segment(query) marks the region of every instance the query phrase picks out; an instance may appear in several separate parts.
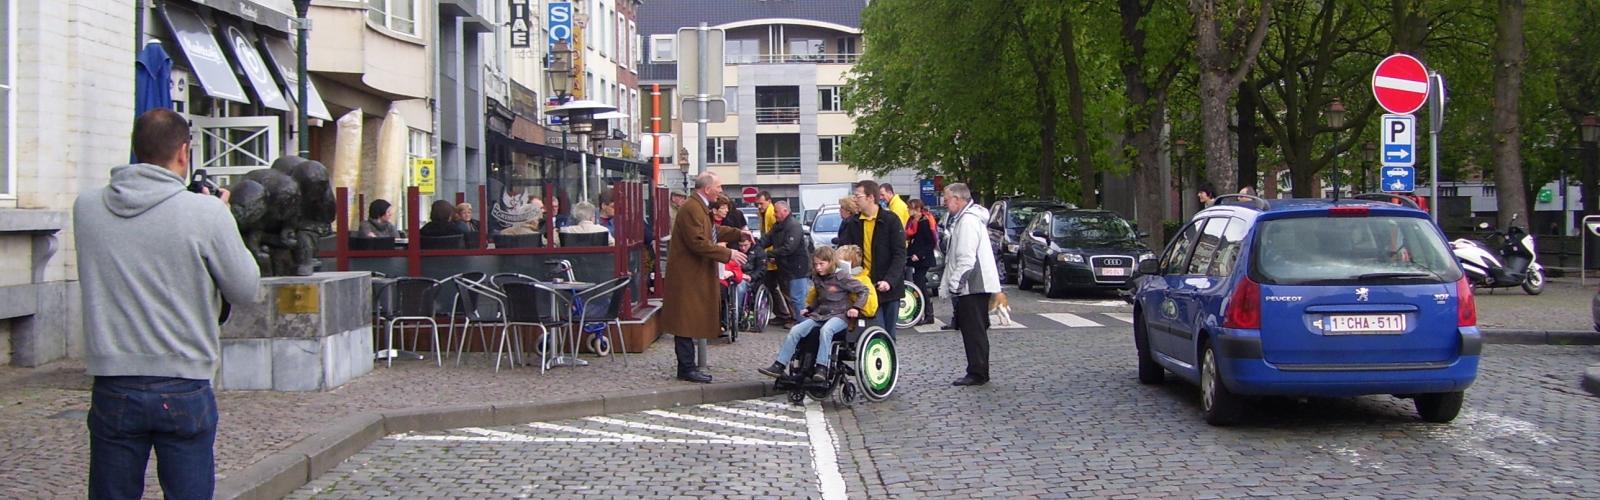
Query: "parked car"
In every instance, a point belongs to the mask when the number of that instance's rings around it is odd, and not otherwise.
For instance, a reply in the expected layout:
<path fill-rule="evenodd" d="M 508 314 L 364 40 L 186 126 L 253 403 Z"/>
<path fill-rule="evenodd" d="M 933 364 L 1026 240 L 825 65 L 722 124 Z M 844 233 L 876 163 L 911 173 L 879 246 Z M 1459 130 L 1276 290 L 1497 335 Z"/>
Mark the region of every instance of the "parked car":
<path fill-rule="evenodd" d="M 1014 282 L 1017 276 L 1018 254 L 1021 247 L 1020 238 L 1023 229 L 1032 219 L 1034 215 L 1042 211 L 1077 208 L 1071 204 L 1055 201 L 1003 198 L 993 204 L 988 227 L 992 245 L 1001 268 L 1002 282 L 1009 283 Z"/>
<path fill-rule="evenodd" d="M 1598 292 L 1591 298 L 1591 308 L 1592 318 L 1597 332 L 1600 332 L 1600 292 Z"/>
<path fill-rule="evenodd" d="M 1209 424 L 1223 425 L 1236 421 L 1246 409 L 1246 397 L 1265 395 L 1329 397 L 1386 394 L 1412 399 L 1423 421 L 1447 422 L 1457 417 L 1467 388 L 1475 381 L 1482 344 L 1471 288 L 1440 231 L 1423 210 L 1377 201 L 1296 199 L 1267 201 L 1244 195 L 1225 195 L 1182 228 L 1158 259 L 1140 262 L 1134 290 L 1134 332 L 1141 383 L 1160 383 L 1168 372 L 1200 386 L 1202 415 Z"/>
<path fill-rule="evenodd" d="M 747 223 L 746 228 L 752 233 L 752 237 L 756 240 L 760 239 L 762 235 L 761 221 L 757 207 L 751 206 L 746 206 L 742 207 L 738 207 L 736 211 L 743 214 Z"/>
<path fill-rule="evenodd" d="M 842 218 L 837 205 L 825 205 L 819 208 L 818 215 L 810 227 L 809 232 L 813 247 L 819 247 L 825 245 L 833 245 L 832 241 L 837 235 L 842 223 Z"/>
<path fill-rule="evenodd" d="M 1047 297 L 1057 297 L 1070 289 L 1122 289 L 1129 285 L 1137 262 L 1155 258 L 1130 223 L 1112 212 L 1101 210 L 1055 209 L 1037 212 L 1020 239 L 1018 287 L 1027 291 L 1037 284 Z"/>

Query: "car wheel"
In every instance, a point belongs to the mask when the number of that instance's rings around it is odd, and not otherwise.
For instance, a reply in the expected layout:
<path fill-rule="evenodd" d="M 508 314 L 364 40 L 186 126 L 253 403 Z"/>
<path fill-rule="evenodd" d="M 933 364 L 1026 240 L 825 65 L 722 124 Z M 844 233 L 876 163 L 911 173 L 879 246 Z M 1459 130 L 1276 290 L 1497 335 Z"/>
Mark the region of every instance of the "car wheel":
<path fill-rule="evenodd" d="M 1034 288 L 1034 282 L 1028 278 L 1022 270 L 1020 264 L 1017 277 L 1017 285 L 1020 290 L 1028 291 Z"/>
<path fill-rule="evenodd" d="M 1044 295 L 1049 298 L 1057 298 L 1063 295 L 1064 291 L 1055 278 L 1052 265 L 1046 264 L 1043 268 L 1042 286 L 1044 290 Z"/>
<path fill-rule="evenodd" d="M 1001 264 L 1005 272 L 1002 273 L 1001 280 L 1002 284 L 1011 284 L 1016 283 L 1020 274 L 1020 264 L 1015 267 L 1009 265 Z"/>
<path fill-rule="evenodd" d="M 1200 383 L 1202 416 L 1208 424 L 1215 426 L 1227 426 L 1236 422 L 1242 412 L 1243 400 L 1229 390 L 1221 378 L 1214 351 L 1208 339 L 1204 345 L 1202 354 Z"/>
<path fill-rule="evenodd" d="M 1154 361 L 1150 348 L 1146 325 L 1142 315 L 1142 311 L 1134 311 L 1134 331 L 1138 361 L 1138 377 L 1141 384 L 1154 385 L 1164 383 L 1165 369 Z"/>
<path fill-rule="evenodd" d="M 1545 280 L 1544 271 L 1541 268 L 1530 270 L 1530 271 L 1522 285 L 1522 289 L 1529 295 L 1539 295 L 1542 291 Z"/>
<path fill-rule="evenodd" d="M 1434 423 L 1448 423 L 1457 417 L 1464 402 L 1464 392 L 1457 392 L 1422 394 L 1415 396 L 1414 403 L 1419 415 L 1424 421 Z"/>

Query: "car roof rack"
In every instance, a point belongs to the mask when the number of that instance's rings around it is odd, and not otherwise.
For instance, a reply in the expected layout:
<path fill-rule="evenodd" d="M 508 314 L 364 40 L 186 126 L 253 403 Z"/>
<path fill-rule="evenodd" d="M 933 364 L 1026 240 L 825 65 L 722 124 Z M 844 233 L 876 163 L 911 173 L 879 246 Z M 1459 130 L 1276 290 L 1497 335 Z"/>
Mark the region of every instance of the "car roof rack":
<path fill-rule="evenodd" d="M 1253 205 L 1259 211 L 1266 211 L 1271 207 L 1265 199 L 1249 194 L 1236 193 L 1234 194 L 1226 194 L 1215 197 L 1213 201 L 1213 206 L 1218 206 L 1231 199 L 1236 199 Z"/>
<path fill-rule="evenodd" d="M 1391 193 L 1375 192 L 1357 194 L 1349 199 L 1384 202 L 1404 206 L 1415 209 L 1421 209 L 1415 200 L 1405 196 Z"/>

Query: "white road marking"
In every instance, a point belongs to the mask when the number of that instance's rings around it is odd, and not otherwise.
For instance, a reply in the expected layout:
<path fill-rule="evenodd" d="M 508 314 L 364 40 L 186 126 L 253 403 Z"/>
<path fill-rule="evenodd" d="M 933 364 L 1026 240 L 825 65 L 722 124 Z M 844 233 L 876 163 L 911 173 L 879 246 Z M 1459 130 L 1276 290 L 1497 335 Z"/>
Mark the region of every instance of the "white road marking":
<path fill-rule="evenodd" d="M 1043 313 L 1041 316 L 1071 328 L 1084 327 L 1099 327 L 1103 325 L 1072 313 Z"/>
<path fill-rule="evenodd" d="M 807 405 L 806 410 L 806 421 L 812 452 L 814 469 L 817 473 L 821 495 L 824 500 L 838 500 L 847 498 L 845 485 L 837 463 L 836 452 L 833 437 L 819 405 Z"/>
<path fill-rule="evenodd" d="M 1493 439 L 1505 437 L 1525 439 L 1541 446 L 1547 446 L 1558 442 L 1555 438 L 1539 430 L 1536 424 L 1487 412 L 1466 411 L 1448 426 L 1429 427 L 1425 434 L 1451 445 L 1467 455 L 1473 456 L 1503 469 L 1521 474 L 1531 478 L 1550 482 L 1557 485 L 1570 485 L 1573 481 L 1558 479 L 1516 457 L 1505 456 L 1489 448 L 1484 444 Z"/>
<path fill-rule="evenodd" d="M 772 442 L 760 443 L 754 440 L 698 439 L 653 439 L 645 440 L 596 437 L 543 437 L 511 433 L 478 428 L 463 428 L 459 430 L 483 435 L 468 436 L 456 435 L 422 435 L 404 434 L 388 437 L 395 440 L 406 441 L 460 442 L 514 443 L 619 443 L 624 444 L 647 443 L 685 444 L 751 445 L 774 446 L 808 446 L 807 442 Z"/>
<path fill-rule="evenodd" d="M 711 432 L 616 419 L 607 417 L 588 417 L 584 420 L 605 424 L 637 429 L 690 435 L 717 440 L 724 440 L 736 442 L 740 444 L 752 444 L 782 446 L 803 445 L 807 443 L 791 442 L 782 442 L 719 434 Z"/>
<path fill-rule="evenodd" d="M 1133 318 L 1131 313 L 1101 313 L 1104 315 L 1111 318 L 1125 323 L 1132 324 L 1133 322 Z"/>
<path fill-rule="evenodd" d="M 1097 301 L 1085 300 L 1039 300 L 1040 303 L 1075 305 L 1103 307 L 1131 307 L 1127 302 L 1120 300 L 1101 300 Z"/>
<path fill-rule="evenodd" d="M 699 407 L 719 412 L 746 417 L 796 424 L 803 424 L 807 422 L 802 419 L 742 409 L 726 407 L 714 404 L 704 404 Z"/>
<path fill-rule="evenodd" d="M 804 407 L 798 405 L 786 404 L 768 401 L 758 400 L 745 400 L 739 402 L 743 403 L 791 412 L 799 413 L 804 411 Z"/>
<path fill-rule="evenodd" d="M 633 434 L 619 433 L 559 425 L 540 422 L 534 422 L 525 425 L 533 428 L 595 436 L 639 442 L 659 442 L 660 439 L 647 436 Z"/>
<path fill-rule="evenodd" d="M 914 328 L 918 333 L 927 333 L 939 331 L 943 329 L 945 323 L 937 321 L 932 324 L 919 325 Z"/>
<path fill-rule="evenodd" d="M 796 431 L 755 425 L 714 418 L 668 412 L 659 410 L 648 410 L 643 413 L 661 417 L 692 421 L 697 422 L 772 433 L 800 437 L 805 437 L 805 433 Z"/>

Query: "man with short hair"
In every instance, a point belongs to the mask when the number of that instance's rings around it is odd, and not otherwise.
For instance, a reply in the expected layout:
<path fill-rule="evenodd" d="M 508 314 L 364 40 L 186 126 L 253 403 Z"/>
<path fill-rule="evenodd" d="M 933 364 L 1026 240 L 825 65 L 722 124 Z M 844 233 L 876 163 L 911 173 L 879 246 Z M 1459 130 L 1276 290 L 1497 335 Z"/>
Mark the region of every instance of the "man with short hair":
<path fill-rule="evenodd" d="M 169 109 L 157 108 L 140 115 L 134 123 L 133 148 L 139 163 L 113 168 L 108 186 L 83 191 L 75 201 L 73 219 L 81 292 L 87 373 L 95 378 L 87 424 L 90 437 L 88 498 L 140 498 L 144 493 L 146 467 L 152 448 L 158 457 L 157 472 L 167 498 L 211 498 L 215 484 L 214 446 L 219 416 L 211 382 L 220 365 L 219 313 L 225 300 L 235 304 L 255 303 L 260 297 L 259 268 L 243 240 L 228 205 L 229 191 L 195 193 L 186 189 L 191 165 L 190 127 L 186 118 Z"/>
<path fill-rule="evenodd" d="M 774 226 L 780 218 L 776 216 L 770 191 L 762 190 L 757 195 L 756 203 L 763 241 L 772 241 L 767 236 L 772 232 Z M 777 275 L 777 259 L 770 259 L 766 265 L 768 271 L 764 276 L 762 286 L 766 287 L 770 296 L 776 297 L 781 296 L 787 285 Z M 778 325 L 791 325 L 793 321 L 787 302 L 779 301 L 779 306 L 773 308 L 773 318 Z M 767 253 L 771 255 L 774 248 L 766 248 Z"/>
<path fill-rule="evenodd" d="M 897 196 L 891 184 L 885 183 L 879 186 L 879 198 L 885 202 L 889 210 L 895 214 L 902 224 L 906 223 L 909 219 L 910 214 L 908 205 L 901 197 Z"/>
<path fill-rule="evenodd" d="M 358 226 L 358 234 L 363 238 L 399 238 L 399 232 L 396 226 L 392 223 L 393 211 L 390 202 L 382 199 L 376 199 L 370 203 L 367 218 Z"/>
<path fill-rule="evenodd" d="M 595 222 L 614 233 L 616 230 L 614 221 L 616 214 L 616 195 L 614 189 L 606 189 L 599 194 L 598 199 L 598 214 Z"/>
<path fill-rule="evenodd" d="M 775 202 L 773 212 L 778 221 L 763 236 L 758 246 L 771 246 L 770 254 L 774 272 L 768 272 L 769 282 L 777 283 L 782 294 L 773 295 L 785 299 L 780 301 L 786 309 L 790 309 L 792 322 L 792 314 L 805 309 L 804 301 L 808 291 L 810 266 L 805 241 L 806 237 L 800 223 L 792 213 L 786 201 Z"/>
<path fill-rule="evenodd" d="M 1204 209 L 1211 206 L 1215 199 L 1217 192 L 1216 188 L 1210 183 L 1200 185 L 1196 192 L 1197 199 L 1200 204 L 1200 208 Z"/>
<path fill-rule="evenodd" d="M 706 172 L 696 177 L 694 195 L 683 205 L 671 231 L 668 253 L 669 258 L 660 323 L 661 330 L 673 335 L 678 379 L 698 383 L 711 383 L 712 377 L 701 370 L 696 360 L 695 340 L 717 338 L 721 331 L 719 316 L 720 290 L 717 281 L 720 269 L 730 260 L 742 265 L 746 262 L 746 254 L 717 243 L 737 243 L 746 232 L 730 227 L 712 224 L 709 207 L 711 202 L 722 195 L 722 183 L 718 175 L 712 172 Z"/>
<path fill-rule="evenodd" d="M 949 244 L 941 287 L 943 292 L 955 299 L 955 313 L 957 325 L 961 332 L 967 363 L 965 375 L 952 383 L 956 386 L 984 385 L 990 380 L 988 330 L 989 324 L 989 302 L 992 295 L 1000 291 L 999 275 L 987 229 L 990 213 L 980 205 L 972 202 L 969 188 L 963 182 L 947 185 L 944 191 L 944 202 L 950 213 L 950 227 L 947 237 Z"/>
<path fill-rule="evenodd" d="M 878 303 L 878 318 L 891 338 L 895 335 L 896 318 L 904 289 L 904 272 L 907 256 L 903 223 L 894 213 L 879 207 L 879 186 L 875 181 L 864 180 L 855 183 L 850 200 L 857 212 L 856 217 L 843 221 L 836 239 L 840 245 L 857 245 L 863 249 L 865 266 L 874 284 Z"/>

